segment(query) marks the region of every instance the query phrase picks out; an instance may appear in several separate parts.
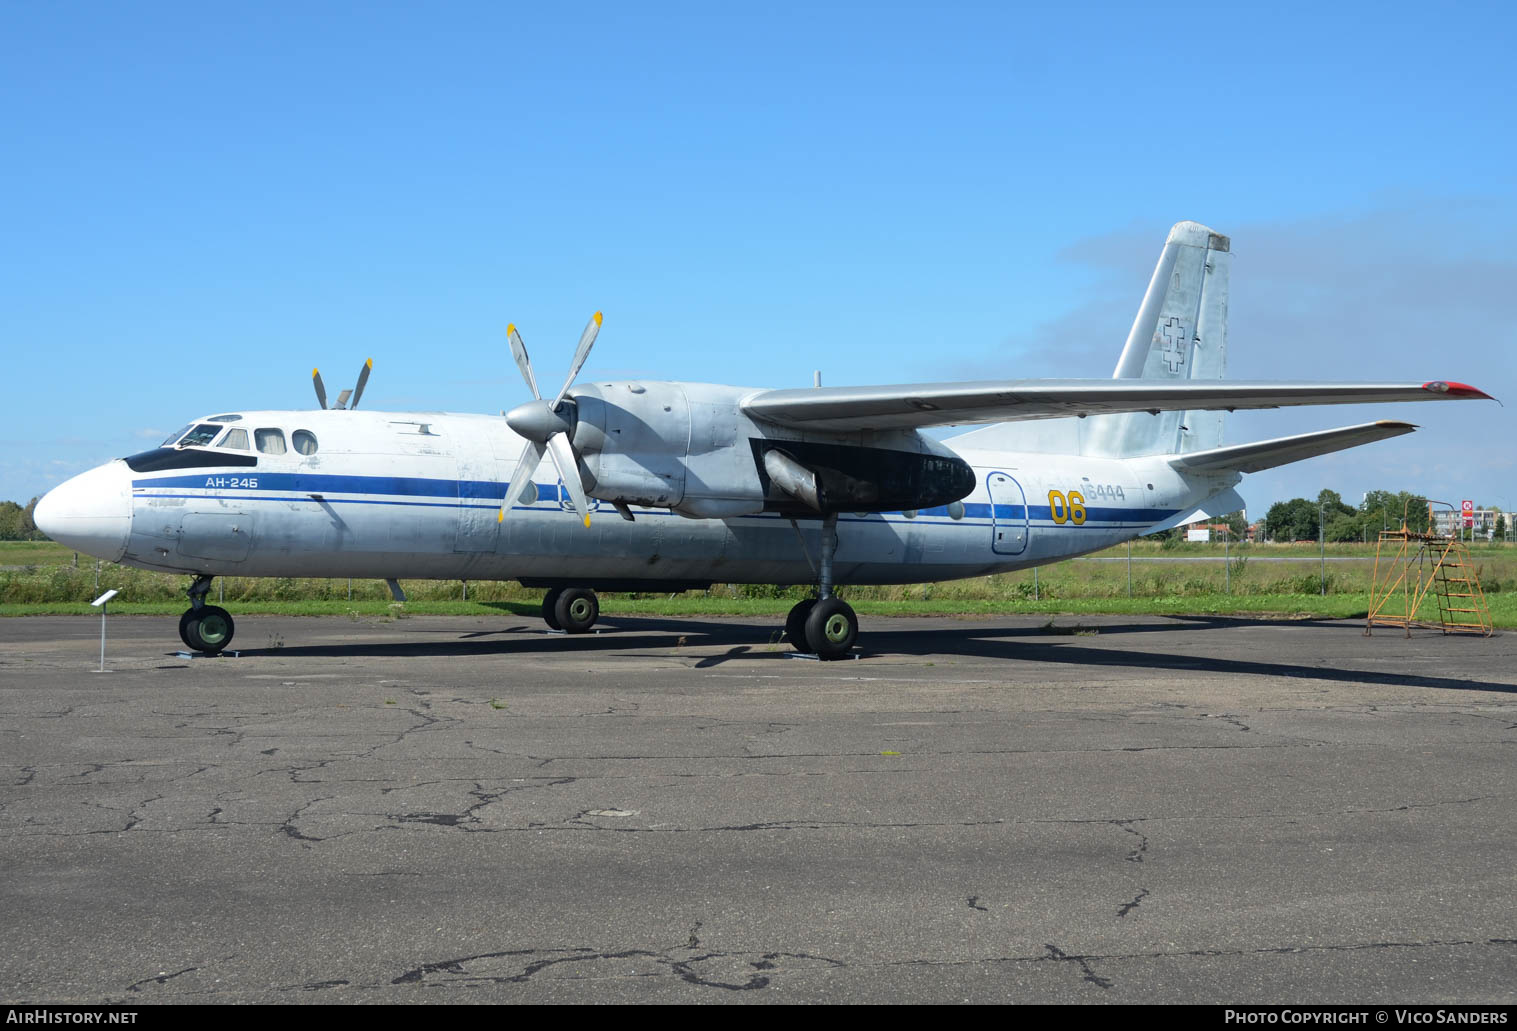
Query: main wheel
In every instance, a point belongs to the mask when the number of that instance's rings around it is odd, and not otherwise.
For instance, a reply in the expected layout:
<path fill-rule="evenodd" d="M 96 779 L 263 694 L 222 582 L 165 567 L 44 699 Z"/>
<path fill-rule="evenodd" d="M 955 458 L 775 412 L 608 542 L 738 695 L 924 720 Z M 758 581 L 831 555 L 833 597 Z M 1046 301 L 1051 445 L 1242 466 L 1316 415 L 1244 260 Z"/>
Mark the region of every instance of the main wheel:
<path fill-rule="evenodd" d="M 564 630 L 558 621 L 555 611 L 558 600 L 563 592 L 562 588 L 549 589 L 544 598 L 542 608 L 542 617 L 552 630 Z"/>
<path fill-rule="evenodd" d="M 806 599 L 794 605 L 787 615 L 785 625 L 785 637 L 796 649 L 804 652 L 809 648 L 805 630 L 807 617 L 816 603 L 816 599 Z"/>
<path fill-rule="evenodd" d="M 806 618 L 805 629 L 805 638 L 811 650 L 823 660 L 842 659 L 851 649 L 857 637 L 858 625 L 856 614 L 847 603 L 834 597 L 817 601 Z"/>
<path fill-rule="evenodd" d="M 198 610 L 192 610 L 189 621 L 185 622 L 183 636 L 193 649 L 209 654 L 219 653 L 232 641 L 235 628 L 234 620 L 228 611 L 217 606 L 204 605 Z"/>
<path fill-rule="evenodd" d="M 583 588 L 569 588 L 562 592 L 555 605 L 555 615 L 560 628 L 570 635 L 587 632 L 598 618 L 599 611 L 598 600 L 593 591 Z"/>

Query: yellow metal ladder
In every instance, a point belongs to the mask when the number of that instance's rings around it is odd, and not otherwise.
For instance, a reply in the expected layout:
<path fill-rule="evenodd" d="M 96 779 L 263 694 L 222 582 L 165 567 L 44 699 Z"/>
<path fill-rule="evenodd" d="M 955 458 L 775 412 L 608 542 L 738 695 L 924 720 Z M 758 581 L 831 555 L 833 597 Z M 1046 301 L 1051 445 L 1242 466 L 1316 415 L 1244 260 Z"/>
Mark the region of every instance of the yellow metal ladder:
<path fill-rule="evenodd" d="M 1476 633 L 1489 637 L 1494 629 L 1477 571 L 1470 563 L 1467 550 L 1459 537 L 1408 531 L 1404 518 L 1400 529 L 1383 531 L 1379 538 L 1365 632 L 1368 636 L 1375 625 L 1403 627 L 1409 637 L 1412 626 L 1441 630 L 1445 633 Z M 1417 618 L 1430 594 L 1436 599 L 1437 617 L 1434 621 L 1430 605 L 1425 618 Z"/>

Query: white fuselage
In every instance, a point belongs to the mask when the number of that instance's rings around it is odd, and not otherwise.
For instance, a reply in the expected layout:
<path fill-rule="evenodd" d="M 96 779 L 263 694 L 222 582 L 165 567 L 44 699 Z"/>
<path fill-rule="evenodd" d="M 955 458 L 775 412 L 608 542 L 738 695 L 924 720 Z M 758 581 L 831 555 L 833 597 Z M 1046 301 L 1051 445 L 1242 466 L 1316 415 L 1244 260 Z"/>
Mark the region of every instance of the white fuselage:
<path fill-rule="evenodd" d="M 591 527 L 582 524 L 548 463 L 534 474 L 536 500 L 516 504 L 499 520 L 500 500 L 523 442 L 497 417 L 470 414 L 312 411 L 251 413 L 238 425 L 278 427 L 287 439 L 304 429 L 321 441 L 316 453 L 253 453 L 257 464 L 132 471 L 119 459 L 59 488 L 55 512 L 86 493 L 97 499 L 94 522 L 80 521 L 76 548 L 145 569 L 208 575 L 520 580 L 577 584 L 814 583 L 820 522 L 768 512 L 704 519 L 634 505 L 630 523 L 609 504 L 593 502 Z M 1139 535 L 1238 480 L 1180 476 L 1163 457 L 1119 459 L 966 450 L 958 453 L 975 471 L 976 487 L 958 504 L 912 513 L 843 514 L 838 520 L 837 584 L 909 583 L 967 577 L 1031 566 L 1104 548 Z M 204 449 L 200 460 L 214 461 L 214 449 Z"/>

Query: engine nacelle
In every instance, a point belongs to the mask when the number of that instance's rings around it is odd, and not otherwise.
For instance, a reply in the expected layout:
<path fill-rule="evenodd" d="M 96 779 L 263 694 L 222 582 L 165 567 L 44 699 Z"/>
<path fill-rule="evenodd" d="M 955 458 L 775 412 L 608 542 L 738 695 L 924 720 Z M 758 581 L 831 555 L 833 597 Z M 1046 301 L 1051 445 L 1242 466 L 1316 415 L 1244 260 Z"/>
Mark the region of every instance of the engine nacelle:
<path fill-rule="evenodd" d="M 949 449 L 911 430 L 833 434 L 807 433 L 755 420 L 742 411 L 741 401 L 751 390 L 723 385 L 664 382 L 621 382 L 579 385 L 574 392 L 578 418 L 573 437 L 588 495 L 602 500 L 649 507 L 664 507 L 693 518 L 725 518 L 771 510 L 796 515 L 933 508 L 965 497 L 976 485 L 973 470 Z"/>
<path fill-rule="evenodd" d="M 680 383 L 622 383 L 581 385 L 573 392 L 579 415 L 572 442 L 580 456 L 587 494 L 602 500 L 647 506 L 676 508 L 685 498 L 686 464 L 690 434 L 690 407 Z"/>

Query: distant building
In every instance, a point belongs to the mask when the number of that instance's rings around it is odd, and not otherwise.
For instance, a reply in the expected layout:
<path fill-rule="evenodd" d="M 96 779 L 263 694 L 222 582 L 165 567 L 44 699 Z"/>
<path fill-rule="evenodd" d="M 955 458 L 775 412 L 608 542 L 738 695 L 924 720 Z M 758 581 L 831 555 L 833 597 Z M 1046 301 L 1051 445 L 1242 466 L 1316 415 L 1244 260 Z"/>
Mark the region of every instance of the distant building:
<path fill-rule="evenodd" d="M 1434 531 L 1440 534 L 1451 536 L 1472 531 L 1476 537 L 1490 538 L 1494 533 L 1496 519 L 1501 511 L 1494 509 L 1475 509 L 1470 514 L 1473 523 L 1473 527 L 1465 527 L 1465 513 L 1455 510 L 1433 508 Z"/>
<path fill-rule="evenodd" d="M 1187 526 L 1187 541 L 1200 542 L 1217 540 L 1236 539 L 1227 523 L 1198 523 Z M 1249 541 L 1253 539 L 1254 526 L 1247 526 L 1246 536 Z"/>

